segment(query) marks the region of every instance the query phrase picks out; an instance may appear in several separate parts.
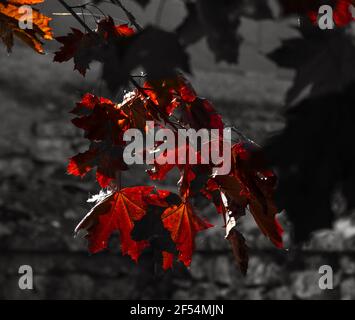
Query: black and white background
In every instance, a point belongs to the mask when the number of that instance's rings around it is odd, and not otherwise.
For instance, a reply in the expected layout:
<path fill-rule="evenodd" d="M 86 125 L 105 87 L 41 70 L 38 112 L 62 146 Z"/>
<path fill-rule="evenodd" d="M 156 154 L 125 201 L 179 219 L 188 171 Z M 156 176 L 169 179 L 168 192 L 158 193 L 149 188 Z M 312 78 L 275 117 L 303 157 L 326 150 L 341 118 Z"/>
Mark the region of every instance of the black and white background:
<path fill-rule="evenodd" d="M 99 190 L 91 177 L 81 180 L 66 174 L 67 159 L 83 148 L 85 141 L 71 123 L 69 112 L 84 92 L 90 91 L 99 94 L 102 88 L 99 78 L 99 65 L 93 64 L 85 80 L 73 69 L 72 63 L 57 64 L 52 62 L 54 51 L 59 47 L 54 42 L 46 46 L 47 55 L 40 56 L 18 42 L 10 56 L 2 46 L 0 53 L 0 299 L 355 299 L 355 216 L 342 208 L 343 203 L 339 200 L 335 209 L 337 216 L 332 229 L 317 231 L 305 245 L 284 252 L 274 248 L 261 234 L 252 220 L 244 219 L 242 227 L 247 238 L 250 251 L 250 264 L 247 276 L 243 277 L 235 266 L 229 244 L 225 239 L 221 220 L 211 219 L 216 226 L 198 236 L 196 250 L 190 269 L 179 266 L 165 273 L 156 271 L 149 252 L 143 255 L 138 265 L 119 254 L 117 238 L 112 239 L 110 251 L 91 256 L 87 253 L 85 239 L 73 238 L 73 229 L 90 208 L 85 199 Z M 284 125 L 282 114 L 285 95 L 292 82 L 294 72 L 278 67 L 264 56 L 280 45 L 280 41 L 298 32 L 288 26 L 288 22 L 254 21 L 244 18 L 240 31 L 245 36 L 238 65 L 216 64 L 204 40 L 190 47 L 194 73 L 191 80 L 199 94 L 210 99 L 229 122 L 234 124 L 251 139 L 261 144 Z M 157 22 L 169 30 L 179 24 L 185 13 L 182 1 L 167 0 L 162 16 L 156 16 L 159 1 L 153 0 L 146 10 L 126 1 L 142 24 Z M 20 265 L 31 265 L 34 273 L 34 290 L 20 290 L 18 284 Z M 334 272 L 334 290 L 319 289 L 319 267 L 330 264 Z M 78 26 L 70 16 L 53 15 L 56 35 L 64 35 L 70 26 Z M 149 183 L 147 177 L 133 171 L 125 173 L 124 182 L 129 185 Z M 65 12 L 56 1 L 49 0 L 42 8 L 48 14 Z M 125 16 L 118 10 L 104 4 L 100 7 L 119 21 L 125 21 Z M 287 241 L 289 226 L 286 216 L 279 218 L 285 227 Z"/>

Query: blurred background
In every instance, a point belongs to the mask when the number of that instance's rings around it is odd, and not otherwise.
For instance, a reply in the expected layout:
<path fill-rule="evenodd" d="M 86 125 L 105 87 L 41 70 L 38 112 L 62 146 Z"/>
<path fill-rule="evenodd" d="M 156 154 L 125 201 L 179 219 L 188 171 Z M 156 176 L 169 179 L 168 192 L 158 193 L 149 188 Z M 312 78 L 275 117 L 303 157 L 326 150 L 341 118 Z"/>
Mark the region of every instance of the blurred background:
<path fill-rule="evenodd" d="M 301 248 L 292 248 L 288 251 L 277 250 L 262 236 L 253 221 L 245 217 L 242 227 L 250 250 L 250 264 L 247 277 L 243 277 L 235 266 L 229 244 L 224 238 L 223 220 L 211 219 L 215 227 L 198 235 L 196 251 L 190 269 L 177 265 L 173 270 L 163 273 L 155 269 L 150 252 L 144 253 L 138 265 L 120 254 L 117 237 L 113 237 L 109 251 L 92 256 L 88 254 L 85 239 L 73 238 L 73 229 L 90 208 L 85 199 L 99 191 L 91 175 L 82 180 L 66 174 L 67 159 L 86 147 L 86 143 L 77 129 L 71 124 L 69 112 L 85 92 L 100 93 L 99 65 L 93 64 L 86 78 L 81 77 L 73 68 L 72 62 L 60 64 L 51 62 L 59 44 L 54 41 L 46 46 L 46 55 L 40 56 L 17 42 L 10 56 L 4 47 L 0 48 L 0 288 L 0 298 L 5 299 L 355 299 L 355 228 L 350 217 L 337 219 L 333 229 L 318 232 Z M 239 65 L 233 66 L 223 63 L 216 64 L 204 40 L 190 47 L 194 72 L 190 80 L 200 96 L 208 97 L 229 123 L 233 123 L 244 133 L 259 144 L 283 126 L 282 112 L 285 93 L 291 84 L 293 73 L 277 67 L 264 56 L 278 45 L 281 40 L 297 32 L 286 23 L 259 22 L 243 19 L 241 30 L 244 40 Z M 166 0 L 162 14 L 157 14 L 160 1 L 154 0 L 145 10 L 130 1 L 124 1 L 142 24 L 156 23 L 171 30 L 178 25 L 185 15 L 184 7 L 179 0 Z M 54 18 L 52 24 L 56 36 L 67 34 L 70 26 L 79 27 L 71 16 L 58 15 L 66 11 L 55 1 L 47 1 L 40 9 Z M 18 286 L 18 270 L 21 265 L 31 265 L 34 272 L 34 290 L 20 290 Z M 321 265 L 330 265 L 334 271 L 334 290 L 321 290 L 318 285 L 320 275 L 318 271 Z M 128 171 L 123 177 L 123 183 L 127 186 L 150 183 L 146 175 Z M 104 4 L 99 7 L 121 23 L 126 21 L 121 12 L 109 4 Z M 286 230 L 287 242 L 288 221 L 282 215 L 280 219 Z M 94 25 L 90 17 L 85 17 L 88 24 Z M 74 5 L 82 1 L 67 1 Z"/>

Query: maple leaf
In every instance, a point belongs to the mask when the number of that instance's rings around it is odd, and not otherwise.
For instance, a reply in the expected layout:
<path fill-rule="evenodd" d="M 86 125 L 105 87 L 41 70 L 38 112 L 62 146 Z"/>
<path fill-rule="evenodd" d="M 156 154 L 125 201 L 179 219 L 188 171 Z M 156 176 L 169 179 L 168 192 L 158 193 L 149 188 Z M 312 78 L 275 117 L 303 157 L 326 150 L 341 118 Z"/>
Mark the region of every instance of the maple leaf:
<path fill-rule="evenodd" d="M 189 82 L 183 75 L 180 74 L 177 76 L 169 79 L 161 80 L 146 81 L 144 85 L 144 90 L 147 95 L 154 104 L 162 111 L 168 115 L 172 115 L 175 109 L 182 103 L 190 103 L 194 101 L 197 97 L 195 90 L 193 88 Z"/>
<path fill-rule="evenodd" d="M 144 90 L 153 103 L 163 112 L 170 116 L 176 111 L 181 122 L 187 125 L 191 128 L 198 130 L 202 128 L 213 129 L 224 129 L 222 118 L 216 111 L 212 104 L 206 99 L 197 96 L 196 92 L 188 80 L 183 75 L 179 75 L 176 77 L 165 80 L 153 81 L 147 81 L 144 85 Z"/>
<path fill-rule="evenodd" d="M 190 73 L 189 57 L 180 43 L 175 33 L 165 31 L 153 26 L 149 26 L 132 37 L 130 37 L 123 59 L 122 64 L 127 72 L 134 70 L 139 67 L 142 67 L 145 71 L 147 75 L 146 77 L 148 81 L 152 81 L 173 78 L 179 74 L 179 71 L 184 71 Z"/>
<path fill-rule="evenodd" d="M 170 231 L 172 239 L 175 243 L 179 253 L 178 258 L 181 261 L 187 266 L 191 265 L 192 254 L 194 249 L 195 237 L 197 233 L 213 226 L 200 218 L 194 213 L 192 206 L 188 201 L 184 201 L 179 205 L 175 205 L 168 208 L 164 211 L 161 217 L 165 228 Z M 172 254 L 166 254 L 165 257 L 166 261 L 164 267 L 168 268 L 172 259 Z"/>
<path fill-rule="evenodd" d="M 198 130 L 203 128 L 210 129 L 216 129 L 223 130 L 224 126 L 223 121 L 221 116 L 215 109 L 211 103 L 206 99 L 197 97 L 195 100 L 190 103 L 187 103 L 182 106 L 180 110 L 181 114 L 181 121 L 186 124 L 187 124 L 192 128 Z"/>
<path fill-rule="evenodd" d="M 79 102 L 74 110 L 71 112 L 80 116 L 73 119 L 72 123 L 79 128 L 85 130 L 85 137 L 90 140 L 95 141 L 100 141 L 105 140 L 110 141 L 114 144 L 119 145 L 123 145 L 123 134 L 127 127 L 128 117 L 123 112 L 118 105 L 114 104 L 111 100 L 104 98 L 95 96 L 90 94 L 85 94 L 81 102 Z"/>
<path fill-rule="evenodd" d="M 174 163 L 163 163 L 166 156 L 166 152 L 161 152 L 159 149 L 155 150 L 161 154 L 156 153 L 155 161 L 152 169 L 146 170 L 152 180 L 164 180 L 170 171 L 177 167 L 182 177 L 178 182 L 180 194 L 181 197 L 195 196 L 202 190 L 212 173 L 212 164 L 202 159 L 201 152 L 197 151 L 194 145 L 189 144 L 185 146 L 172 146 L 168 152 L 174 152 L 175 159 Z M 192 164 L 192 158 L 194 158 L 194 164 Z"/>
<path fill-rule="evenodd" d="M 74 69 L 78 70 L 84 77 L 89 67 L 91 62 L 95 60 L 104 63 L 109 58 L 105 55 L 109 54 L 113 46 L 117 46 L 122 47 L 122 42 L 126 38 L 131 36 L 134 34 L 134 30 L 125 24 L 116 26 L 112 18 L 108 17 L 99 21 L 96 30 L 88 33 L 84 33 L 72 27 L 72 32 L 65 36 L 56 37 L 55 39 L 64 45 L 56 53 L 55 51 L 54 61 L 59 62 L 64 62 L 73 59 L 74 61 Z"/>
<path fill-rule="evenodd" d="M 128 126 L 131 128 L 136 128 L 142 130 L 144 133 L 146 125 L 146 121 L 153 120 L 149 107 L 145 101 L 144 102 L 145 98 L 136 90 L 126 94 L 122 103 L 117 106 L 126 116 L 129 123 Z"/>
<path fill-rule="evenodd" d="M 78 70 L 84 77 L 89 66 L 93 55 L 91 51 L 90 53 L 91 48 L 95 43 L 97 36 L 93 34 L 85 34 L 78 29 L 72 28 L 72 33 L 70 33 L 66 36 L 56 37 L 55 39 L 59 42 L 63 44 L 59 51 L 55 52 L 55 55 L 53 61 L 60 62 L 69 61 L 70 59 L 74 59 L 74 70 Z"/>
<path fill-rule="evenodd" d="M 23 5 L 34 5 L 42 2 L 45 0 L 9 0 L 0 2 L 0 39 L 7 48 L 8 52 L 11 52 L 15 36 L 24 42 L 38 53 L 44 53 L 42 45 L 41 39 L 48 40 L 52 40 L 52 31 L 49 26 L 50 18 L 42 14 L 37 10 L 32 9 L 32 21 L 33 29 L 21 29 L 19 26 L 19 22 L 24 14 L 18 9 Z"/>
<path fill-rule="evenodd" d="M 208 164 L 203 164 L 199 163 L 195 165 L 185 165 L 182 170 L 182 174 L 180 179 L 178 183 L 180 188 L 179 189 L 181 197 L 197 197 L 202 195 L 203 189 L 208 181 L 212 174 L 212 165 Z"/>
<path fill-rule="evenodd" d="M 153 191 L 154 187 L 148 186 L 140 186 L 138 187 L 126 188 L 119 191 L 113 191 L 106 195 L 101 199 L 97 203 L 78 225 L 75 230 L 76 233 L 83 229 L 88 232 L 87 236 L 89 243 L 89 252 L 96 253 L 107 248 L 109 238 L 114 231 L 119 231 L 120 235 L 122 254 L 130 256 L 134 261 L 138 261 L 140 255 L 144 248 L 148 246 L 148 241 L 134 241 L 130 236 L 136 222 L 143 218 L 146 212 L 147 206 L 145 198 Z"/>
<path fill-rule="evenodd" d="M 224 61 L 234 63 L 238 62 L 239 50 L 242 39 L 237 33 L 240 26 L 240 17 L 246 17 L 254 19 L 264 19 L 273 17 L 269 6 L 266 2 L 258 0 L 241 0 L 237 1 L 229 0 L 222 0 L 217 2 L 212 0 L 200 1 L 193 1 L 189 0 L 184 2 L 187 13 L 185 18 L 177 28 L 176 32 L 184 45 L 191 45 L 206 37 L 209 47 L 215 55 L 216 61 Z"/>
<path fill-rule="evenodd" d="M 97 166 L 96 178 L 100 186 L 104 188 L 110 185 L 117 177 L 117 172 L 128 169 L 123 159 L 123 147 L 113 145 L 103 142 L 98 143 L 94 142 L 86 152 L 80 153 L 70 159 L 67 168 L 67 173 L 76 176 L 83 177 Z"/>
<path fill-rule="evenodd" d="M 88 151 L 78 154 L 70 159 L 67 169 L 67 173 L 77 176 L 83 177 L 95 167 L 97 167 L 96 178 L 102 188 L 106 187 L 117 177 L 117 173 L 121 170 L 127 170 L 127 167 L 123 160 L 123 148 L 125 144 L 123 137 L 124 131 L 129 128 L 129 119 L 118 106 L 108 99 L 95 96 L 87 93 L 71 112 L 79 116 L 72 120 L 73 124 L 80 128 L 85 130 L 85 137 L 91 141 L 91 145 Z"/>
<path fill-rule="evenodd" d="M 182 198 L 166 190 L 157 190 L 157 192 L 149 195 L 146 200 L 149 205 L 148 209 L 149 213 L 136 224 L 132 234 L 137 240 L 148 240 L 156 248 L 162 252 L 162 265 L 164 270 L 171 268 L 174 261 L 174 256 L 177 252 L 179 260 L 186 266 L 190 265 L 195 244 L 195 235 L 199 232 L 212 227 L 207 221 L 203 220 L 195 214 L 192 206 L 187 198 Z M 168 237 L 165 230 L 170 232 Z M 172 242 L 175 244 L 173 247 Z"/>
<path fill-rule="evenodd" d="M 248 253 L 248 249 L 245 238 L 243 236 L 238 230 L 238 220 L 246 214 L 245 210 L 248 204 L 248 198 L 243 193 L 241 184 L 233 176 L 217 176 L 213 179 L 209 179 L 204 190 L 204 196 L 213 201 L 214 205 L 216 206 L 217 212 L 223 215 L 225 223 L 226 234 L 225 238 L 230 242 L 234 258 L 237 265 L 243 275 L 246 275 L 248 267 L 249 258 Z M 223 185 L 223 189 L 219 186 Z"/>
<path fill-rule="evenodd" d="M 84 75 L 89 66 L 92 61 L 99 61 L 103 64 L 102 77 L 111 91 L 115 92 L 120 86 L 127 85 L 131 78 L 130 73 L 140 67 L 146 71 L 148 80 L 165 79 L 176 75 L 179 69 L 189 72 L 190 70 L 188 56 L 179 42 L 175 34 L 171 32 L 167 32 L 155 27 L 148 27 L 136 33 L 126 25 L 119 26 L 115 26 L 112 18 L 108 17 L 99 21 L 97 30 L 86 34 L 74 29 L 72 33 L 64 37 L 58 37 L 57 40 L 63 44 L 59 51 L 55 53 L 54 61 L 60 62 L 67 61 L 73 58 L 77 70 Z"/>
<path fill-rule="evenodd" d="M 272 52 L 269 57 L 281 67 L 296 69 L 296 74 L 294 82 L 291 88 L 287 91 L 286 104 L 293 105 L 300 101 L 308 95 L 314 97 L 330 93 L 340 92 L 346 88 L 355 78 L 354 73 L 351 71 L 354 67 L 353 57 L 355 54 L 355 47 L 351 36 L 345 34 L 343 30 L 327 30 L 327 32 L 311 27 L 311 29 L 305 26 L 301 30 L 303 38 L 297 38 L 284 40 L 281 47 Z"/>
<path fill-rule="evenodd" d="M 172 239 L 169 231 L 164 226 L 161 218 L 162 214 L 167 207 L 175 201 L 167 200 L 173 195 L 169 191 L 157 190 L 157 193 L 150 194 L 148 199 L 146 199 L 149 204 L 147 211 L 144 217 L 135 224 L 131 234 L 134 241 L 145 241 L 149 242 L 150 246 L 154 251 L 161 252 L 160 257 L 156 262 L 162 265 L 163 271 L 172 268 L 174 260 L 173 258 L 177 253 L 175 244 Z M 159 257 L 160 256 L 154 253 L 154 258 Z M 180 198 L 177 199 L 180 203 Z"/>
<path fill-rule="evenodd" d="M 233 146 L 232 151 L 234 166 L 234 172 L 228 176 L 216 176 L 214 179 L 219 187 L 226 195 L 232 199 L 231 205 L 233 216 L 237 218 L 244 214 L 244 211 L 247 206 L 259 228 L 271 241 L 277 247 L 282 248 L 282 229 L 276 218 L 278 211 L 273 198 L 274 193 L 276 186 L 276 177 L 272 171 L 266 167 L 266 163 L 259 146 L 251 142 L 242 142 Z"/>
<path fill-rule="evenodd" d="M 179 25 L 176 31 L 184 45 L 188 45 L 196 42 L 206 36 L 208 45 L 213 52 L 217 61 L 224 61 L 232 63 L 237 63 L 239 52 L 239 46 L 241 41 L 236 31 L 240 24 L 240 12 L 238 12 L 240 4 L 232 0 L 223 0 L 217 2 L 213 0 L 197 0 L 196 3 L 190 1 L 186 2 L 187 16 L 180 26 Z"/>

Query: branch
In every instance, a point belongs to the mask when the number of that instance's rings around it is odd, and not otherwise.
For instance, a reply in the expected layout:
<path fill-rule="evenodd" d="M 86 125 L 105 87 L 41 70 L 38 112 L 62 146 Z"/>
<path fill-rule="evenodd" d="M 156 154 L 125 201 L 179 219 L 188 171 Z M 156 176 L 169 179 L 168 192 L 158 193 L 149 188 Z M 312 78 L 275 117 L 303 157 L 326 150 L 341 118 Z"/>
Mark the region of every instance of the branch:
<path fill-rule="evenodd" d="M 58 0 L 69 13 L 83 26 L 88 33 L 92 33 L 92 31 L 91 29 L 78 15 L 64 0 Z"/>
<path fill-rule="evenodd" d="M 143 29 L 138 23 L 134 15 L 124 6 L 120 0 L 111 0 L 111 2 L 115 4 L 121 8 L 124 12 L 132 25 L 136 26 L 135 27 L 138 31 L 142 31 Z"/>

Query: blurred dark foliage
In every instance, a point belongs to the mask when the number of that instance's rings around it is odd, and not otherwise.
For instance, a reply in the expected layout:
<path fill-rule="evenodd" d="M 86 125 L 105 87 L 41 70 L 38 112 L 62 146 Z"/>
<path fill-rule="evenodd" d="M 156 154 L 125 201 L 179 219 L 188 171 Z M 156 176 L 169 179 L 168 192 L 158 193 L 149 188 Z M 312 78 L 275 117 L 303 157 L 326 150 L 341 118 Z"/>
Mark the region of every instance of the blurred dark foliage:
<path fill-rule="evenodd" d="M 281 67 L 296 69 L 296 75 L 293 85 L 287 93 L 286 102 L 287 105 L 292 105 L 298 101 L 307 94 L 310 96 L 320 96 L 335 92 L 342 92 L 351 82 L 355 80 L 355 75 L 353 71 L 355 66 L 354 62 L 355 48 L 353 35 L 348 34 L 344 29 L 322 30 L 314 26 L 308 19 L 303 18 L 299 28 L 302 37 L 288 39 L 283 41 L 282 46 L 271 53 L 268 56 Z M 310 88 L 310 93 L 304 91 Z"/>
<path fill-rule="evenodd" d="M 334 213 L 332 209 L 332 200 L 335 192 L 340 190 L 347 201 L 348 209 L 354 208 L 355 192 L 354 177 L 354 131 L 352 123 L 355 119 L 355 113 L 353 107 L 355 82 L 353 57 L 355 52 L 354 37 L 343 28 L 323 31 L 311 24 L 308 19 L 302 18 L 300 26 L 301 38 L 284 40 L 281 46 L 269 55 L 279 66 L 296 69 L 294 82 L 287 95 L 286 104 L 289 108 L 285 113 L 286 128 L 268 142 L 267 148 L 272 164 L 277 167 L 280 180 L 277 194 L 280 207 L 285 208 L 290 219 L 293 223 L 296 242 L 308 239 L 311 232 L 325 228 L 331 228 L 334 220 Z"/>
<path fill-rule="evenodd" d="M 353 138 L 355 134 L 355 129 L 353 124 L 355 120 L 355 82 L 341 92 L 306 99 L 285 112 L 286 127 L 282 132 L 271 139 L 265 148 L 273 164 L 278 169 L 279 181 L 277 194 L 279 207 L 286 208 L 290 220 L 293 224 L 296 242 L 308 239 L 310 233 L 318 229 L 331 228 L 335 217 L 331 208 L 334 194 L 337 190 L 342 191 L 349 209 L 353 209 L 355 204 L 354 200 L 355 184 L 355 150 L 353 146 Z"/>

